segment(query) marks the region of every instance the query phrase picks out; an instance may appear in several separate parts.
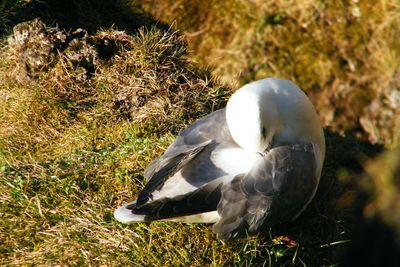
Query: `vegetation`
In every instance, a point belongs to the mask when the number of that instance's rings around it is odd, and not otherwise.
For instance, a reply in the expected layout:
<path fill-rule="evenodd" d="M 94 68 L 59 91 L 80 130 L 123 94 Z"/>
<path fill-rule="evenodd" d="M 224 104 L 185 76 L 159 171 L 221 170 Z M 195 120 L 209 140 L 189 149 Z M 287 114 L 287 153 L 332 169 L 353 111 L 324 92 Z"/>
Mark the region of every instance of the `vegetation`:
<path fill-rule="evenodd" d="M 196 119 L 224 105 L 235 86 L 225 84 L 195 63 L 187 53 L 187 44 L 196 48 L 197 58 L 208 58 L 216 56 L 218 44 L 233 45 L 233 30 L 240 26 L 235 18 L 220 29 L 219 35 L 212 32 L 203 42 L 193 37 L 185 40 L 176 30 L 144 15 L 138 3 L 106 1 L 35 1 L 3 1 L 3 9 L 11 11 L 0 17 L 5 23 L 2 31 L 11 35 L 3 38 L 0 50 L 0 265 L 171 265 L 212 266 L 235 265 L 243 266 L 264 265 L 328 266 L 340 262 L 353 237 L 353 227 L 357 226 L 358 194 L 360 188 L 372 194 L 368 207 L 370 214 L 390 214 L 397 208 L 398 194 L 394 186 L 399 180 L 390 173 L 396 173 L 396 156 L 385 156 L 378 161 L 367 163 L 383 150 L 382 145 L 374 145 L 350 136 L 340 136 L 332 128 L 326 127 L 327 155 L 320 186 L 314 201 L 298 220 L 266 231 L 258 236 L 225 244 L 215 238 L 210 225 L 189 225 L 159 222 L 122 225 L 113 219 L 113 210 L 121 204 L 133 199 L 144 185 L 143 169 L 166 149 L 178 132 Z M 282 21 L 296 27 L 298 16 L 287 18 L 286 11 L 281 16 L 267 18 L 258 29 L 262 32 L 259 43 L 248 47 L 234 46 L 246 57 L 236 62 L 229 58 L 216 67 L 217 73 L 231 64 L 254 64 L 251 68 L 243 67 L 243 75 L 236 79 L 242 82 L 265 75 L 292 78 L 304 86 L 314 98 L 323 89 L 323 75 L 306 73 L 305 77 L 284 75 L 290 66 L 276 65 L 282 73 L 260 68 L 263 74 L 256 72 L 256 59 L 263 60 L 260 45 L 268 30 L 280 28 L 284 38 Z M 182 17 L 177 26 L 187 30 L 209 20 L 216 3 L 210 2 L 201 3 L 201 16 L 197 19 L 186 7 L 179 13 Z M 233 8 L 245 12 L 253 7 L 237 1 L 217 18 L 233 18 Z M 295 50 L 294 42 L 285 46 L 277 41 L 268 44 L 277 51 L 284 47 Z M 249 35 L 255 20 L 251 15 L 244 22 Z M 378 192 L 384 191 L 388 184 L 391 202 L 386 202 Z M 339 79 L 347 75 L 343 70 L 336 75 L 333 68 L 330 76 Z M 378 170 L 379 166 L 389 166 L 382 179 Z M 175 10 L 187 2 L 178 2 L 167 10 Z M 324 32 L 315 32 L 322 45 Z M 65 8 L 71 10 L 72 18 L 65 15 Z M 325 87 L 323 92 L 333 92 L 333 87 Z M 369 175 L 364 175 L 364 165 L 372 166 L 367 169 Z M 170 12 L 170 18 L 177 17 L 176 11 Z M 332 12 L 330 21 L 339 18 Z M 326 110 L 322 109 L 319 114 L 324 118 Z M 277 8 L 278 2 L 272 2 L 272 7 Z M 237 12 L 238 18 L 244 18 L 242 13 Z M 386 224 L 397 225 L 390 219 Z M 207 49 L 206 40 L 212 41 Z M 286 5 L 279 10 L 289 10 Z M 30 20 L 13 28 L 18 23 Z"/>
<path fill-rule="evenodd" d="M 334 130 L 342 133 L 352 131 L 358 136 L 368 137 L 371 142 L 393 144 L 396 136 L 400 131 L 400 78 L 400 42 L 399 38 L 400 8 L 397 0 L 350 1 L 306 1 L 302 0 L 284 1 L 279 0 L 263 1 L 248 1 L 244 0 L 228 1 L 157 0 L 144 2 L 143 7 L 157 18 L 170 23 L 174 22 L 184 33 L 199 62 L 212 65 L 216 75 L 236 85 L 266 77 L 282 77 L 292 80 L 307 92 L 319 112 L 323 124 L 332 126 Z"/>

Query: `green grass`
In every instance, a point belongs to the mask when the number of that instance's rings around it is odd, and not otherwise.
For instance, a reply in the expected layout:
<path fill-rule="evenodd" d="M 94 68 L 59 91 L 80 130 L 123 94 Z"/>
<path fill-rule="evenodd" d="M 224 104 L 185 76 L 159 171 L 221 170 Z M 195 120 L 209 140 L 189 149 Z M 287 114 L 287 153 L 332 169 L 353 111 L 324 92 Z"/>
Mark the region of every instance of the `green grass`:
<path fill-rule="evenodd" d="M 163 150 L 174 138 L 169 134 L 162 137 L 139 137 L 132 131 L 122 141 L 114 145 L 95 149 L 91 148 L 77 149 L 58 158 L 42 162 L 37 159 L 26 160 L 22 163 L 9 165 L 3 163 L 1 167 L 1 210 L 2 214 L 1 227 L 1 243 L 2 264 L 26 264 L 45 265 L 62 264 L 107 265 L 140 263 L 144 265 L 151 264 L 184 265 L 213 265 L 236 264 L 240 266 L 247 266 L 253 263 L 292 261 L 296 263 L 301 262 L 300 250 L 299 244 L 292 245 L 276 241 L 273 237 L 258 239 L 254 237 L 247 240 L 224 244 L 216 239 L 210 225 L 185 225 L 177 223 L 156 222 L 151 224 L 140 223 L 128 226 L 116 222 L 113 218 L 113 210 L 124 202 L 132 200 L 143 185 L 143 167 Z M 267 254 L 271 258 L 263 258 Z"/>
<path fill-rule="evenodd" d="M 143 136 L 142 129 L 136 129 L 128 123 L 124 128 L 125 135 L 116 142 L 105 144 L 98 142 L 95 149 L 89 142 L 87 147 L 78 148 L 54 157 L 29 156 L 23 160 L 0 164 L 1 233 L 1 264 L 8 265 L 28 264 L 41 265 L 119 265 L 130 264 L 213 266 L 229 265 L 248 266 L 255 264 L 278 265 L 330 265 L 339 261 L 334 252 L 348 246 L 347 240 L 351 237 L 351 212 L 345 210 L 333 211 L 337 200 L 344 196 L 343 184 L 338 182 L 336 174 L 329 173 L 335 168 L 352 164 L 359 153 L 370 153 L 375 149 L 357 141 L 346 140 L 328 133 L 328 139 L 344 148 L 358 144 L 358 148 L 353 150 L 354 155 L 349 155 L 338 163 L 333 162 L 334 153 L 342 153 L 328 143 L 329 152 L 319 192 L 310 207 L 296 222 L 279 227 L 255 237 L 226 244 L 216 239 L 210 225 L 186 225 L 178 223 L 155 222 L 150 224 L 140 223 L 127 226 L 116 222 L 113 217 L 113 210 L 124 202 L 134 199 L 139 191 L 144 186 L 143 169 L 150 161 L 158 156 L 175 138 L 170 134 Z"/>

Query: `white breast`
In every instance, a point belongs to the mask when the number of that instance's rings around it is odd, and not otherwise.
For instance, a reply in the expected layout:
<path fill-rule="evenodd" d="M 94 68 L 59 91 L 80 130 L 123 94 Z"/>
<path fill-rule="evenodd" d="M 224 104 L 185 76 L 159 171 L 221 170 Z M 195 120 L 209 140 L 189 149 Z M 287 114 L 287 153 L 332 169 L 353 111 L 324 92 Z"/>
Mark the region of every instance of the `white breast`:
<path fill-rule="evenodd" d="M 217 166 L 227 173 L 234 176 L 241 173 L 247 173 L 258 160 L 261 159 L 261 154 L 255 152 L 249 151 L 239 148 L 225 148 L 227 149 L 222 149 L 214 151 L 211 155 L 211 161 Z"/>

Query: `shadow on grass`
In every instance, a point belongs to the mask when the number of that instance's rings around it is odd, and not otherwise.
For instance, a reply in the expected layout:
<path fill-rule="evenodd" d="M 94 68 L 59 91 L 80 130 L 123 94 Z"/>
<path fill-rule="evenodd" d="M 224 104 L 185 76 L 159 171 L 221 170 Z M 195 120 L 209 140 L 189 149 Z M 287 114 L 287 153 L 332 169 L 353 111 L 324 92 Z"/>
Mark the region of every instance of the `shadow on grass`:
<path fill-rule="evenodd" d="M 341 261 L 351 245 L 350 240 L 354 237 L 353 233 L 356 229 L 361 219 L 361 211 L 366 201 L 365 195 L 362 190 L 359 181 L 363 174 L 363 165 L 366 160 L 377 157 L 385 149 L 380 145 L 376 145 L 351 137 L 343 137 L 333 132 L 328 127 L 325 131 L 326 143 L 326 157 L 319 187 L 315 197 L 308 207 L 296 221 L 277 226 L 263 234 L 262 238 L 258 242 L 262 248 L 257 261 L 269 258 L 272 265 L 305 265 L 317 266 L 337 264 Z M 240 246 L 242 241 L 231 244 L 234 246 Z"/>
<path fill-rule="evenodd" d="M 147 27 L 151 26 L 155 26 L 162 29 L 168 29 L 169 25 L 157 21 L 144 13 L 144 11 L 124 0 L 104 0 L 100 1 L 94 0 L 34 0 L 30 3 L 19 6 L 11 6 L 5 9 L 2 18 L 3 22 L 0 28 L 0 36 L 12 32 L 12 27 L 21 22 L 31 20 L 35 18 L 40 18 L 47 26 L 54 27 L 65 30 L 74 30 L 78 28 L 83 28 L 92 34 L 101 29 L 113 27 L 119 30 L 124 30 L 131 33 L 143 26 Z"/>

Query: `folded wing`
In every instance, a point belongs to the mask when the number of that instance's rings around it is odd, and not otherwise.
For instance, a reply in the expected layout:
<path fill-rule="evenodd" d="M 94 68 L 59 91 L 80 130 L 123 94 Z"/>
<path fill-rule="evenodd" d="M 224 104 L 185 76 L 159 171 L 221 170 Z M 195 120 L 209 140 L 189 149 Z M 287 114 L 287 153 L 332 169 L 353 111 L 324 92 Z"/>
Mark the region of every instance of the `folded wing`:
<path fill-rule="evenodd" d="M 210 159 L 211 155 L 220 145 L 238 147 L 232 138 L 227 127 L 225 117 L 225 109 L 221 109 L 197 121 L 183 131 L 161 157 L 152 162 L 146 169 L 144 174 L 148 182 L 135 201 L 124 205 L 115 212 L 115 216 L 118 220 L 126 223 L 135 221 L 167 219 L 212 211 L 216 210 L 220 198 L 222 182 L 226 179 L 233 179 Z"/>
<path fill-rule="evenodd" d="M 276 224 L 293 220 L 303 211 L 314 195 L 319 181 L 319 177 L 316 167 L 316 161 L 313 144 L 309 143 L 298 143 L 296 144 L 284 144 L 271 149 L 265 156 L 258 161 L 249 173 L 238 175 L 233 179 L 231 183 L 224 185 L 222 189 L 221 199 L 218 205 L 218 212 L 221 218 L 214 226 L 214 230 L 222 240 L 228 240 L 245 237 L 262 229 Z"/>

